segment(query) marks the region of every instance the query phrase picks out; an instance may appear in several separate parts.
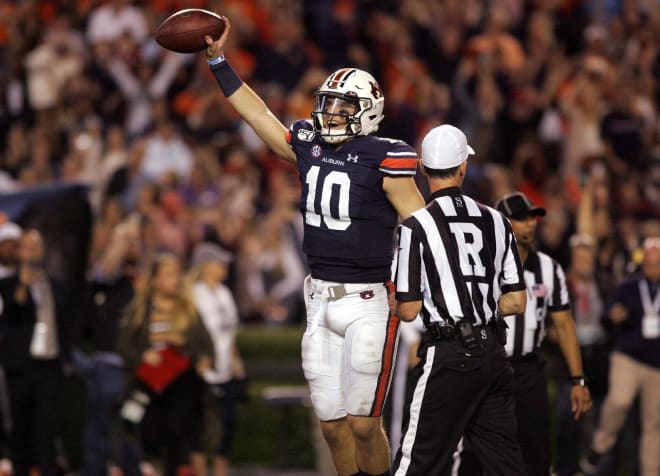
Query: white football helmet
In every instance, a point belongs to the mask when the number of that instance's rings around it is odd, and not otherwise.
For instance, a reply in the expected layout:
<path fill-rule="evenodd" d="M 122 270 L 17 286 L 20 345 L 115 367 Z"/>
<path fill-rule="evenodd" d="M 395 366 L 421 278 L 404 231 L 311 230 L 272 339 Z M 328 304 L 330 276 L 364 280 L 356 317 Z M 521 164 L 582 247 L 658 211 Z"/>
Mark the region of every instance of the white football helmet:
<path fill-rule="evenodd" d="M 343 142 L 354 136 L 371 134 L 376 131 L 383 118 L 384 96 L 381 88 L 373 76 L 365 71 L 353 68 L 342 68 L 331 74 L 314 94 L 314 108 L 312 114 L 315 132 L 327 143 L 334 144 Z"/>

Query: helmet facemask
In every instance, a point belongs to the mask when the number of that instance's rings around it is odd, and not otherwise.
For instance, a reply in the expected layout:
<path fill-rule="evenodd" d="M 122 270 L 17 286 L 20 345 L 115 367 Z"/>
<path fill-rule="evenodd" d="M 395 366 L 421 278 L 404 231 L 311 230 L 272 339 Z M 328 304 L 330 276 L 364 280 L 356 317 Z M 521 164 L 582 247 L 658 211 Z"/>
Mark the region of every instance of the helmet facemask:
<path fill-rule="evenodd" d="M 332 144 L 340 143 L 356 135 L 360 134 L 362 127 L 360 121 L 360 115 L 364 110 L 359 103 L 363 102 L 358 98 L 354 96 L 341 95 L 329 93 L 319 93 L 314 96 L 314 110 L 312 114 L 315 128 L 320 137 L 326 142 Z"/>

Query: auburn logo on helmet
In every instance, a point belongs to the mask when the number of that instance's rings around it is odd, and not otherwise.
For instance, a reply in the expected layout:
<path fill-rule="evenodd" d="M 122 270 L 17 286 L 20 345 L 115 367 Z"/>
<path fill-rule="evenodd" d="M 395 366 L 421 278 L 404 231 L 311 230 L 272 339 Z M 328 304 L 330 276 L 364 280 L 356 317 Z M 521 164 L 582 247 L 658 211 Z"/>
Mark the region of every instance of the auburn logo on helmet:
<path fill-rule="evenodd" d="M 369 81 L 369 82 L 371 86 L 371 92 L 372 96 L 376 99 L 380 98 L 382 95 L 382 90 L 377 82 L 375 82 Z"/>
<path fill-rule="evenodd" d="M 344 86 L 346 80 L 355 73 L 354 69 L 345 68 L 338 70 L 328 81 L 326 86 L 330 89 L 336 89 Z"/>

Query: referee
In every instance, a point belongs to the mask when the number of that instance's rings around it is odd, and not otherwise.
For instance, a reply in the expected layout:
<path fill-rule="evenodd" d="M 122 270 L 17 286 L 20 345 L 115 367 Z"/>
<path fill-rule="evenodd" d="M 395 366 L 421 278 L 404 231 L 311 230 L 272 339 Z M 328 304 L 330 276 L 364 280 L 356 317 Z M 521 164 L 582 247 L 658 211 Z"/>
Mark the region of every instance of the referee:
<path fill-rule="evenodd" d="M 397 315 L 403 320 L 412 321 L 420 312 L 425 328 L 419 354 L 422 360 L 414 370 L 414 386 L 408 422 L 404 425 L 402 441 L 394 463 L 394 475 L 438 475 L 450 461 L 453 451 L 464 433 L 489 475 L 513 476 L 526 475 L 520 450 L 516 438 L 513 389 L 513 372 L 507 360 L 502 342 L 505 337 L 497 313 L 510 314 L 522 313 L 525 309 L 526 297 L 521 265 L 510 224 L 501 214 L 463 194 L 460 188 L 466 175 L 468 156 L 474 153 L 461 130 L 449 125 L 442 125 L 431 130 L 422 142 L 422 168 L 427 176 L 432 194 L 426 207 L 414 213 L 399 226 L 399 249 L 396 274 Z"/>
<path fill-rule="evenodd" d="M 583 373 L 580 349 L 570 305 L 569 293 L 563 269 L 554 259 L 535 249 L 535 237 L 538 218 L 546 213 L 543 208 L 533 206 L 527 196 L 520 192 L 515 192 L 502 197 L 495 207 L 510 220 L 523 266 L 527 292 L 527 305 L 524 313 L 505 316 L 509 331 L 509 337 L 505 347 L 515 374 L 515 404 L 518 439 L 529 476 L 546 476 L 550 474 L 551 464 L 550 419 L 546 377 L 540 347 L 546 333 L 546 318 L 549 317 L 556 331 L 559 345 L 571 376 L 571 405 L 575 420 L 592 407 L 591 399 Z M 475 459 L 470 443 L 465 441 L 465 447 L 455 457 L 453 474 L 460 476 L 481 476 L 483 472 Z"/>

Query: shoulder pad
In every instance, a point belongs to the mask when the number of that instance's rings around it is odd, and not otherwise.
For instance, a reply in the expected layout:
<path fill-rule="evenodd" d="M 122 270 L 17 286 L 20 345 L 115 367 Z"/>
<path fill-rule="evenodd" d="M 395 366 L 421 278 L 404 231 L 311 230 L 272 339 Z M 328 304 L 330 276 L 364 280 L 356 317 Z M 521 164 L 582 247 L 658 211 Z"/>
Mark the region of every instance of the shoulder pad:
<path fill-rule="evenodd" d="M 288 139 L 290 144 L 293 145 L 303 143 L 309 143 L 314 142 L 316 135 L 313 129 L 313 125 L 311 120 L 301 119 L 293 123 L 289 129 Z"/>

